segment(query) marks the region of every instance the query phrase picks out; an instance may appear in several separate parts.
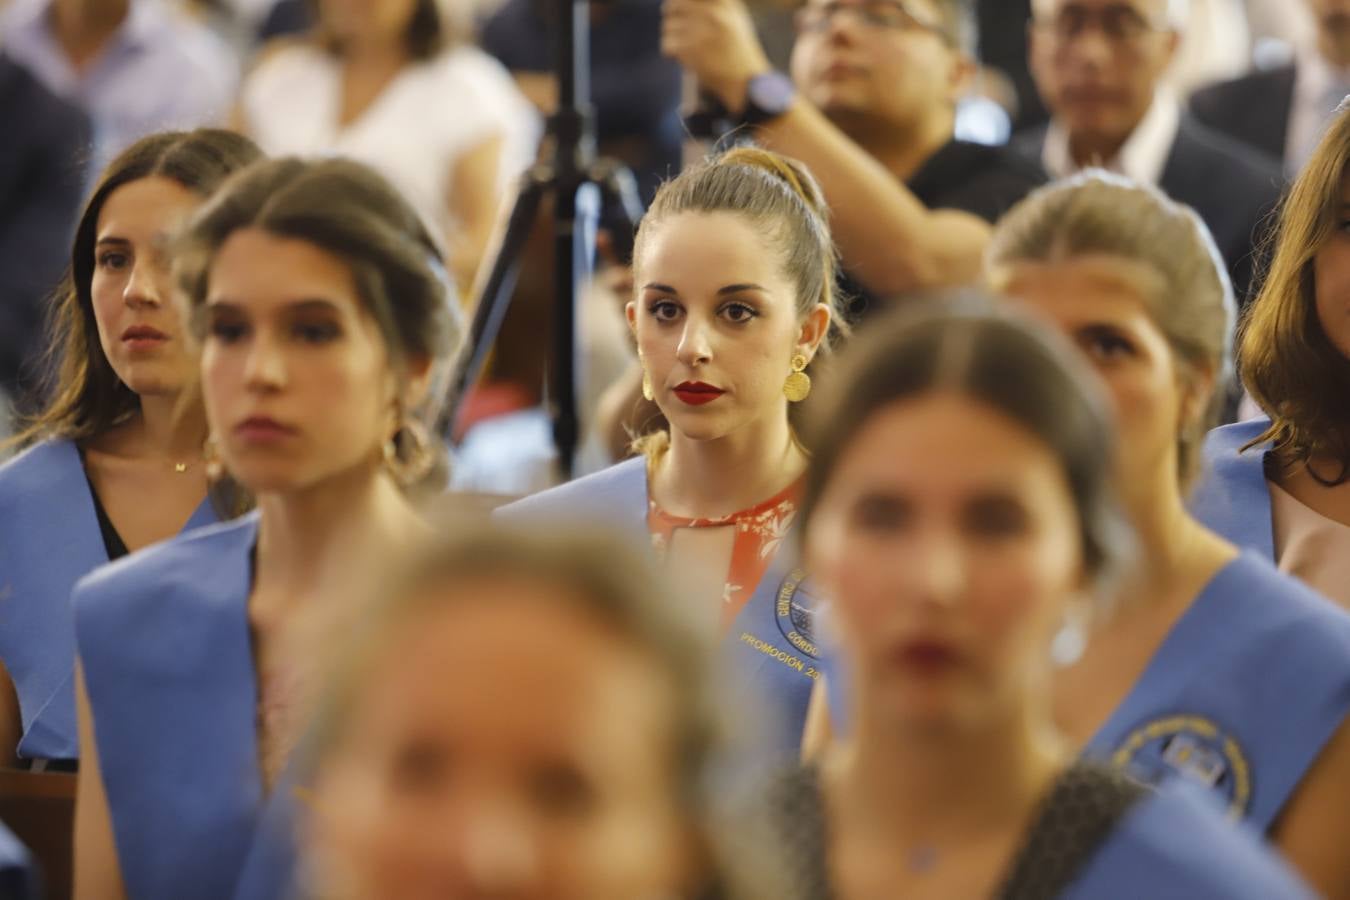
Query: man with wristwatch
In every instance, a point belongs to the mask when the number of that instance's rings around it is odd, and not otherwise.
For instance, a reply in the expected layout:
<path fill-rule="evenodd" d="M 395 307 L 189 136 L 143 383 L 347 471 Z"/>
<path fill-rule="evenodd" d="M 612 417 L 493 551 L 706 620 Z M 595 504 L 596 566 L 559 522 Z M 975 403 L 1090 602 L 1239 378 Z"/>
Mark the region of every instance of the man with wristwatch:
<path fill-rule="evenodd" d="M 808 0 L 798 13 L 790 77 L 771 68 L 741 0 L 665 0 L 662 48 L 697 78 L 701 90 L 733 124 L 751 127 L 757 143 L 805 162 L 822 185 L 833 215 L 832 225 L 846 270 L 861 292 L 874 298 L 975 281 L 992 220 L 1045 179 L 1038 165 L 1008 150 L 954 141 L 955 107 L 975 69 L 963 46 L 969 17 L 963 0 Z"/>

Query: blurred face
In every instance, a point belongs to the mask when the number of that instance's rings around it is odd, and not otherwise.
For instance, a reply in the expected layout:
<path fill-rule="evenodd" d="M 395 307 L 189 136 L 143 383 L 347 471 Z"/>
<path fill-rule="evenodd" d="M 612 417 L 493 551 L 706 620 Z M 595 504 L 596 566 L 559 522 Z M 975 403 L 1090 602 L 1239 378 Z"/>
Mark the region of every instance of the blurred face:
<path fill-rule="evenodd" d="M 1319 48 L 1325 58 L 1334 65 L 1341 67 L 1350 66 L 1350 0 L 1304 0 L 1316 24 Z"/>
<path fill-rule="evenodd" d="M 417 6 L 418 0 L 319 0 L 319 13 L 322 26 L 331 37 L 339 41 L 357 40 L 366 43 L 376 41 L 392 43 L 400 42 L 406 33 Z"/>
<path fill-rule="evenodd" d="M 1342 182 L 1340 209 L 1337 214 L 1337 227 L 1327 242 L 1320 248 L 1315 257 L 1315 287 L 1318 318 L 1325 333 L 1333 346 L 1350 359 L 1350 177 Z"/>
<path fill-rule="evenodd" d="M 672 782 L 671 687 L 652 663 L 608 630 L 556 601 L 556 587 L 495 579 L 442 587 L 468 598 L 417 619 L 361 692 L 346 736 L 326 762 L 317 783 L 313 833 L 317 861 L 349 889 L 341 896 L 411 900 L 639 900 L 682 895 L 685 833 Z"/>
<path fill-rule="evenodd" d="M 1159 489 L 1174 489 L 1177 484 L 1177 440 L 1182 427 L 1191 417 L 1203 415 L 1203 400 L 1184 387 L 1176 355 L 1152 314 L 1148 298 L 1161 289 L 1157 275 L 1145 267 L 1110 257 L 1086 258 L 1051 264 L 1019 264 L 1011 269 L 1002 290 L 1061 330 L 1075 344 L 1102 377 L 1114 402 L 1121 448 L 1119 484 L 1132 509 L 1151 501 Z"/>
<path fill-rule="evenodd" d="M 350 269 L 338 258 L 306 241 L 279 237 L 255 228 L 234 232 L 221 247 L 210 270 L 206 313 L 208 323 L 202 358 L 203 388 L 209 422 L 230 472 L 253 492 L 299 491 L 364 466 L 376 467 L 396 426 L 396 382 L 382 335 L 359 295 Z"/>
<path fill-rule="evenodd" d="M 860 695 L 883 705 L 901 728 L 920 729 L 977 729 L 1014 713 L 1048 674 L 1050 642 L 1082 582 L 1081 543 L 1075 507 L 1058 458 L 1040 439 L 1003 414 L 959 394 L 944 392 L 896 402 L 875 412 L 840 457 L 811 522 L 808 537 L 808 563 L 831 602 Z"/>
<path fill-rule="evenodd" d="M 90 289 L 100 344 L 115 373 L 132 390 L 141 395 L 174 395 L 190 381 L 195 361 L 185 343 L 176 306 L 171 300 L 171 280 L 164 246 L 167 234 L 199 205 L 202 198 L 175 181 L 159 176 L 126 183 L 109 194 L 97 218 L 93 274 Z"/>
<path fill-rule="evenodd" d="M 938 4 L 932 0 L 808 0 L 798 14 L 798 29 L 790 66 L 794 81 L 812 103 L 843 125 L 859 118 L 884 121 L 899 129 L 910 129 L 938 114 L 950 114 L 965 85 L 970 64 L 943 34 Z"/>
<path fill-rule="evenodd" d="M 1034 4 L 1035 18 L 1030 33 L 1032 71 L 1047 105 L 1073 138 L 1095 142 L 1122 143 L 1133 131 L 1151 106 L 1155 87 L 1170 64 L 1178 42 L 1177 34 L 1169 29 L 1166 18 L 1166 0 L 1039 0 Z"/>
<path fill-rule="evenodd" d="M 637 299 L 626 308 L 658 405 L 674 429 L 694 440 L 713 440 L 770 417 L 787 415 L 783 388 L 795 353 L 811 358 L 828 325 L 829 311 L 820 305 L 804 322 L 797 308 L 795 287 L 783 271 L 779 251 L 760 237 L 744 219 L 731 213 L 682 213 L 669 218 L 648 235 L 636 269 Z"/>

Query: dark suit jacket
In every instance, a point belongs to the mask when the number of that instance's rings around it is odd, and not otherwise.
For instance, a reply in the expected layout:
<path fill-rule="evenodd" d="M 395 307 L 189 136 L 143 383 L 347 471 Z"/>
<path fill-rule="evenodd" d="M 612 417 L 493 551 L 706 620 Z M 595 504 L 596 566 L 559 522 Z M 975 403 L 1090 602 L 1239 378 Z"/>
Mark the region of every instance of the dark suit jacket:
<path fill-rule="evenodd" d="M 1255 248 L 1260 246 L 1285 183 L 1277 162 L 1183 114 L 1173 145 L 1158 186 L 1174 200 L 1192 207 L 1208 226 L 1230 270 L 1238 303 L 1244 303 L 1253 280 Z M 1047 132 L 1046 127 L 1014 137 L 1014 145 L 1039 161 Z"/>
<path fill-rule="evenodd" d="M 92 129 L 85 113 L 50 93 L 28 71 L 0 54 L 0 121 L 5 122 L 5 136 L 0 141 L 0 386 L 12 391 L 18 389 L 21 371 L 37 357 L 44 345 L 42 329 L 47 297 L 56 286 L 69 257 L 71 237 L 85 185 Z"/>
<path fill-rule="evenodd" d="M 1191 95 L 1190 109 L 1195 118 L 1209 127 L 1235 138 L 1278 160 L 1284 160 L 1297 71 L 1291 66 L 1251 74 L 1204 88 Z"/>

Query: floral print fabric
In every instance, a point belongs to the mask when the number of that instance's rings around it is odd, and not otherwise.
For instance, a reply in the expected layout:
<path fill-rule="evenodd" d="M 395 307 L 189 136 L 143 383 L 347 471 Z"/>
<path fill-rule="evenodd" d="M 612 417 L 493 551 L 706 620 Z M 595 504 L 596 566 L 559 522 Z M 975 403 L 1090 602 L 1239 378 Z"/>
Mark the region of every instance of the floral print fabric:
<path fill-rule="evenodd" d="M 679 528 L 719 528 L 734 526 L 735 532 L 730 566 L 724 586 L 721 622 L 724 631 L 729 628 L 751 596 L 773 559 L 774 555 L 789 534 L 797 513 L 803 482 L 799 479 L 775 496 L 749 509 L 716 519 L 680 517 L 664 511 L 650 497 L 647 521 L 654 551 L 659 559 L 664 560 L 673 534 Z"/>

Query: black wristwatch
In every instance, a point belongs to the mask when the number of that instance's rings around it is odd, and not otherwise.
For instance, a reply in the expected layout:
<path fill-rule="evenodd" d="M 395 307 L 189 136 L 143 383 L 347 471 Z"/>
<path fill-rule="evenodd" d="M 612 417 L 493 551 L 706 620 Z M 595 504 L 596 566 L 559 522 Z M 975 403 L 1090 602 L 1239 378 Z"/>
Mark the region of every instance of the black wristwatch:
<path fill-rule="evenodd" d="M 796 87 L 786 74 L 773 70 L 752 77 L 747 83 L 743 112 L 739 117 L 733 115 L 715 95 L 707 91 L 701 92 L 696 110 L 685 117 L 684 122 L 691 136 L 701 139 L 717 140 L 745 125 L 753 126 L 768 122 L 786 113 L 796 96 Z"/>
<path fill-rule="evenodd" d="M 795 99 L 797 91 L 790 77 L 782 72 L 771 70 L 752 77 L 747 84 L 745 100 L 741 120 L 746 125 L 759 125 L 777 118 L 786 113 Z"/>

